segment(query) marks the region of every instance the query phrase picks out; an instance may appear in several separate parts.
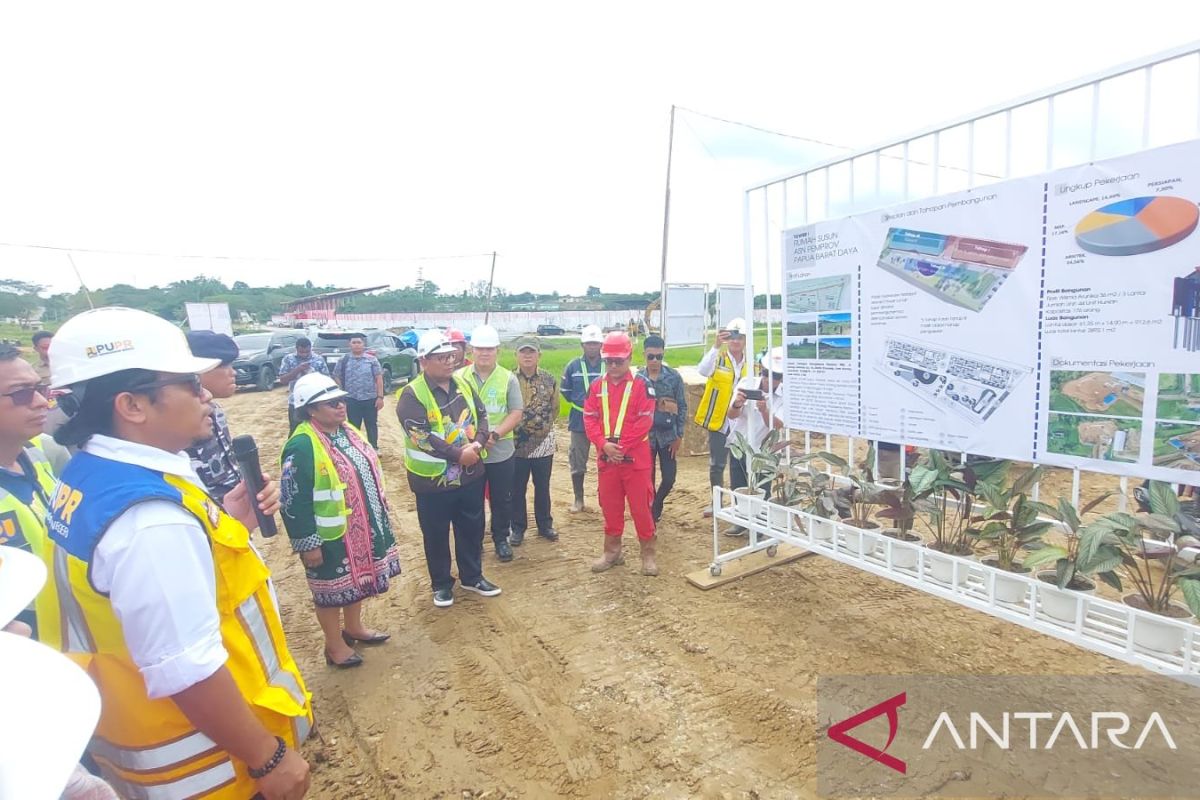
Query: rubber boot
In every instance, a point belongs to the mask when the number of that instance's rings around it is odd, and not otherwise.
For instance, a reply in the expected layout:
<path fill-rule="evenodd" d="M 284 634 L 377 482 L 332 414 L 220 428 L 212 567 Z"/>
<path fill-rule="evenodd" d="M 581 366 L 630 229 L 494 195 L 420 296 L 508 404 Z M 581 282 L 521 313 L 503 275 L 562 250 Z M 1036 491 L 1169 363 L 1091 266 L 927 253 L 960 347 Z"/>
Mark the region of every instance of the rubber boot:
<path fill-rule="evenodd" d="M 578 513 L 584 511 L 584 474 L 571 474 L 574 493 L 574 501 L 569 510 L 572 513 Z"/>
<path fill-rule="evenodd" d="M 596 573 L 604 572 L 613 567 L 625 563 L 622 551 L 622 536 L 610 536 L 606 534 L 604 538 L 604 550 L 602 556 L 592 564 L 591 570 Z"/>
<path fill-rule="evenodd" d="M 656 536 L 640 541 L 642 567 L 640 572 L 646 576 L 657 576 L 659 573 L 655 558 L 657 537 Z"/>

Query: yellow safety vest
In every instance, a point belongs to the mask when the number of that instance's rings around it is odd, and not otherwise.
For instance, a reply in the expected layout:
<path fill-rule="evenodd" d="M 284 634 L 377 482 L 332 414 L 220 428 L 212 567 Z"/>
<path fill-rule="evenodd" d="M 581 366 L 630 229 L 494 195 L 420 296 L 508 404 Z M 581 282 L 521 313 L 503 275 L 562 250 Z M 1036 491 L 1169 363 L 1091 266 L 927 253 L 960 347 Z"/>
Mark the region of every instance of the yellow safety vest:
<path fill-rule="evenodd" d="M 510 410 L 507 403 L 507 394 L 509 382 L 512 372 L 504 367 L 496 366 L 488 378 L 481 385 L 477 383 L 478 376 L 474 371 L 473 365 L 462 368 L 455 373 L 456 377 L 469 382 L 476 388 L 487 411 L 490 429 L 494 430 L 503 420 Z M 513 439 L 513 432 L 511 431 L 500 438 L 505 439 Z"/>
<path fill-rule="evenodd" d="M 346 531 L 349 512 L 344 499 L 345 484 L 341 480 L 331 457 L 316 431 L 308 420 L 296 427 L 293 437 L 302 436 L 310 439 L 314 456 L 313 508 L 317 533 L 323 541 L 331 542 L 342 539 Z M 362 434 L 352 425 L 345 423 L 350 435 L 363 439 Z M 379 486 L 381 494 L 385 487 Z M 381 470 L 378 478 L 383 478 Z"/>
<path fill-rule="evenodd" d="M 107 596 L 96 591 L 89 579 L 90 558 L 104 531 L 89 530 L 97 521 L 107 526 L 139 492 L 144 500 L 173 499 L 196 518 L 210 540 L 216 578 L 216 600 L 222 643 L 229 656 L 225 664 L 251 712 L 266 729 L 295 749 L 305 740 L 312 726 L 311 696 L 287 647 L 278 609 L 269 590 L 269 570 L 249 544 L 249 532 L 200 489 L 186 480 L 81 452 L 67 468 L 53 498 L 48 543 L 42 556 L 48 568 L 50 591 L 37 599 L 42 641 L 63 651 L 89 673 L 102 697 L 102 714 L 89 750 L 112 787 L 124 798 L 246 800 L 258 791 L 246 764 L 220 748 L 206 735 L 197 729 L 170 698 L 148 699 L 142 678 L 126 647 L 123 630 Z"/>
<path fill-rule="evenodd" d="M 48 459 L 42 450 L 40 436 L 23 449 L 34 469 L 37 481 L 31 502 L 28 506 L 15 496 L 0 487 L 0 545 L 16 546 L 40 557 L 43 549 L 46 537 L 46 517 L 57 480 Z"/>
<path fill-rule="evenodd" d="M 623 395 L 620 402 L 615 428 L 611 425 L 608 397 L 609 380 L 605 379 L 602 384 L 600 392 L 600 402 L 602 409 L 603 425 L 605 439 L 619 439 L 623 426 L 633 383 L 632 379 L 626 381 Z"/>
<path fill-rule="evenodd" d="M 431 432 L 450 443 L 467 444 L 474 438 L 478 421 L 473 400 L 475 395 L 470 383 L 455 374 L 452 379 L 465 399 L 469 412 L 470 422 L 453 441 L 446 439 L 447 425 L 456 426 L 455 420 L 443 416 L 423 374 L 404 388 L 411 388 L 418 401 L 424 406 Z M 437 478 L 447 471 L 449 464 L 446 460 L 421 449 L 409 433 L 405 438 L 405 466 L 408 471 L 425 478 Z"/>
<path fill-rule="evenodd" d="M 719 431 L 724 427 L 728 410 L 731 403 L 735 380 L 733 360 L 727 353 L 720 353 L 713 373 L 707 380 L 703 394 L 694 418 L 695 423 L 711 431 Z M 744 355 L 739 378 L 746 377 L 748 372 L 749 359 Z"/>

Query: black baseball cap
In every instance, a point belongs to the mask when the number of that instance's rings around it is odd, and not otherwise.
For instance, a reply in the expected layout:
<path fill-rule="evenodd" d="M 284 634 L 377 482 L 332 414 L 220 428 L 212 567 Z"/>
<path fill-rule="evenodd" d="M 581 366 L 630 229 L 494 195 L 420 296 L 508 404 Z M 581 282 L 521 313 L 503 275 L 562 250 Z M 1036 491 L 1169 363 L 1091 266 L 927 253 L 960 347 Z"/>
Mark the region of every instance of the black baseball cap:
<path fill-rule="evenodd" d="M 212 331 L 200 330 L 187 333 L 187 338 L 192 354 L 199 358 L 215 358 L 220 360 L 223 365 L 231 364 L 239 356 L 239 349 L 235 341 L 230 336 Z"/>

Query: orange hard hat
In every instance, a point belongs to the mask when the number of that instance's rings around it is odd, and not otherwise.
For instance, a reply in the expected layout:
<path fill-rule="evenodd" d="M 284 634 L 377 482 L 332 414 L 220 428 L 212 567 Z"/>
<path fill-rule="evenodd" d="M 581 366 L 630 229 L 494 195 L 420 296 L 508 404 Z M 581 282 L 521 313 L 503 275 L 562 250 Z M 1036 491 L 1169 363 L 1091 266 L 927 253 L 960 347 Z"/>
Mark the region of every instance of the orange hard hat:
<path fill-rule="evenodd" d="M 461 330 L 453 328 L 448 328 L 446 331 L 446 336 L 449 342 L 453 344 L 456 343 L 466 343 L 467 341 L 465 335 Z"/>
<path fill-rule="evenodd" d="M 615 331 L 607 334 L 602 345 L 601 354 L 602 358 L 630 358 L 632 354 L 632 344 L 628 334 L 622 331 Z"/>

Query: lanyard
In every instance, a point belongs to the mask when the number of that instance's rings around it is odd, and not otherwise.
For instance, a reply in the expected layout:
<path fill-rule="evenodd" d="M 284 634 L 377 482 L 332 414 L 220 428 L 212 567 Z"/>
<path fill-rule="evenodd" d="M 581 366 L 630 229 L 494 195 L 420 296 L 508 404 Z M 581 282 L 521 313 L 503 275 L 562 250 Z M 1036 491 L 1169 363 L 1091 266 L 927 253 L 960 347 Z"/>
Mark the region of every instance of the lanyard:
<path fill-rule="evenodd" d="M 619 408 L 615 431 L 611 428 L 610 410 L 608 400 L 608 391 L 609 381 L 605 380 L 602 384 L 600 395 L 602 408 L 605 439 L 619 438 L 622 430 L 631 393 L 632 380 L 627 380 Z"/>

